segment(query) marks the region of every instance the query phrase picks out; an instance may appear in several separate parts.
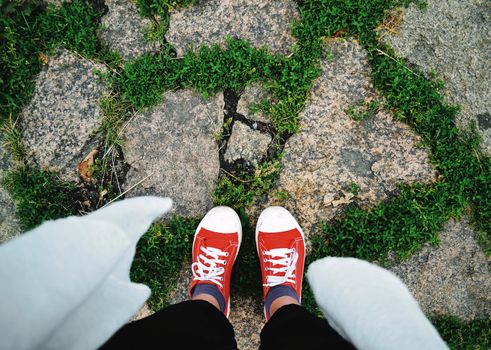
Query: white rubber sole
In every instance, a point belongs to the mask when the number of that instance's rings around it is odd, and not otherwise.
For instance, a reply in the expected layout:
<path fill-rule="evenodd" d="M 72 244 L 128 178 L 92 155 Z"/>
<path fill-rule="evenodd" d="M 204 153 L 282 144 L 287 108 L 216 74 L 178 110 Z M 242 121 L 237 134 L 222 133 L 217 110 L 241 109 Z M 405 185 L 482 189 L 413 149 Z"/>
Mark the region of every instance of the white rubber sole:
<path fill-rule="evenodd" d="M 194 246 L 195 240 L 198 233 L 202 228 L 219 233 L 228 234 L 238 232 L 238 245 L 237 254 L 234 259 L 234 264 L 238 254 L 242 240 L 242 228 L 240 218 L 236 212 L 232 208 L 225 206 L 219 206 L 211 209 L 200 222 L 195 232 L 193 240 L 193 248 Z M 226 317 L 228 318 L 230 314 L 230 297 L 229 297 Z"/>

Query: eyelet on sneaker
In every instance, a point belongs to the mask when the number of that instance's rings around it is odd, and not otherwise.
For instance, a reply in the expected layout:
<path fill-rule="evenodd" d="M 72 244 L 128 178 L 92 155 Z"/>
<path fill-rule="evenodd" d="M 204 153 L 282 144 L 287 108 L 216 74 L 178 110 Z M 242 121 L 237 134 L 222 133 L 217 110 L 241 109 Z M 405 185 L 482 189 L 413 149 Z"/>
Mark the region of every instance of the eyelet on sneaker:
<path fill-rule="evenodd" d="M 265 250 L 262 250 L 262 254 L 265 255 Z"/>
<path fill-rule="evenodd" d="M 229 255 L 229 253 L 227 251 L 225 257 L 228 257 Z"/>

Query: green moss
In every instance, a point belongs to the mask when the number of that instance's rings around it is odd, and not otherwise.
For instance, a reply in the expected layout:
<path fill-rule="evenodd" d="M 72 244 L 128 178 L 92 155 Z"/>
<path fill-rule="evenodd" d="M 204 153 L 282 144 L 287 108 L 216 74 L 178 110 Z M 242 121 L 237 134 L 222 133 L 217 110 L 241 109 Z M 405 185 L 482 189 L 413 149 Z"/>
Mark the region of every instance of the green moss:
<path fill-rule="evenodd" d="M 434 319 L 432 321 L 442 337 L 446 342 L 451 350 L 483 350 L 491 348 L 491 319 L 480 319 L 467 323 L 462 322 L 454 317 L 446 316 Z"/>
<path fill-rule="evenodd" d="M 146 284 L 151 288 L 152 294 L 148 302 L 149 307 L 153 310 L 158 310 L 168 304 L 167 295 L 176 286 L 178 274 L 182 267 L 184 262 L 191 260 L 191 249 L 195 230 L 198 223 L 196 220 L 175 217 L 167 224 L 153 224 L 138 243 L 135 257 L 132 266 L 130 274 L 132 281 Z"/>
<path fill-rule="evenodd" d="M 275 187 L 280 171 L 280 159 L 274 159 L 261 165 L 256 169 L 255 173 L 251 175 L 247 174 L 241 178 L 239 178 L 231 174 L 227 174 L 221 175 L 217 183 L 214 193 L 214 205 L 227 205 L 237 210 L 250 206 L 254 199 L 268 192 Z"/>
<path fill-rule="evenodd" d="M 4 180 L 4 184 L 11 194 L 16 204 L 17 215 L 24 230 L 31 229 L 45 221 L 77 214 L 81 208 L 77 201 L 78 197 L 75 185 L 60 180 L 55 173 L 36 169 L 30 170 L 24 167 L 22 167 L 8 173 Z"/>

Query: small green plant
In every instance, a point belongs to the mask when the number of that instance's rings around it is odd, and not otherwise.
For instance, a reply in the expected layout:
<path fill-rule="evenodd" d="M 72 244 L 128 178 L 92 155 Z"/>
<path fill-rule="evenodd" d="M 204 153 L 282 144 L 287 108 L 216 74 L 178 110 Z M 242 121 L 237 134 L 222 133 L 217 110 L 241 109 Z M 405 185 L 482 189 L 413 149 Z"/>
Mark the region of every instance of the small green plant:
<path fill-rule="evenodd" d="M 4 180 L 4 184 L 11 194 L 16 204 L 17 212 L 21 225 L 24 230 L 30 229 L 40 224 L 45 221 L 78 214 L 82 207 L 80 203 L 75 184 L 62 181 L 55 173 L 51 172 L 34 169 L 29 170 L 27 167 L 21 167 L 8 173 Z"/>
<path fill-rule="evenodd" d="M 151 17 L 156 15 L 162 17 L 167 17 L 170 11 L 179 7 L 184 7 L 194 3 L 195 0 L 138 0 L 137 3 L 141 14 L 146 17 Z"/>
<path fill-rule="evenodd" d="M 153 310 L 159 310 L 168 304 L 167 297 L 169 293 L 176 285 L 179 273 L 185 261 L 191 261 L 191 249 L 193 240 L 193 236 L 198 223 L 196 220 L 175 217 L 167 224 L 157 223 L 152 225 L 138 243 L 136 253 L 130 273 L 132 281 L 146 284 L 151 288 L 152 294 L 148 302 L 149 307 Z"/>
<path fill-rule="evenodd" d="M 363 101 L 360 103 L 349 107 L 348 113 L 353 120 L 360 122 L 368 118 L 372 118 L 380 111 L 381 105 L 379 101 L 371 101 L 369 102 Z"/>
<path fill-rule="evenodd" d="M 275 159 L 262 164 L 258 167 L 253 175 L 245 175 L 242 179 L 230 174 L 222 174 L 217 183 L 214 193 L 214 205 L 225 205 L 230 206 L 235 209 L 246 208 L 252 203 L 254 199 L 267 193 L 274 188 L 280 172 L 280 159 Z"/>
<path fill-rule="evenodd" d="M 431 320 L 451 350 L 483 350 L 491 348 L 491 318 L 483 319 L 478 319 L 471 322 L 465 323 L 454 317 L 444 316 Z"/>
<path fill-rule="evenodd" d="M 21 164 L 23 163 L 25 154 L 20 132 L 17 126 L 17 121 L 14 121 L 11 116 L 10 118 L 6 119 L 0 131 L 4 134 L 0 138 L 0 142 L 3 142 L 7 147 L 10 150 L 13 160 Z"/>
<path fill-rule="evenodd" d="M 214 134 L 214 139 L 218 142 L 223 140 L 225 136 L 225 134 L 229 132 L 229 129 L 234 120 L 232 117 L 228 117 L 223 124 L 221 129 Z"/>
<path fill-rule="evenodd" d="M 106 148 L 116 145 L 118 146 L 122 146 L 121 133 L 120 135 L 121 129 L 125 121 L 129 119 L 132 114 L 127 105 L 116 96 L 112 94 L 107 94 L 99 101 L 99 105 L 102 111 L 103 117 L 98 132 L 104 139 Z"/>
<path fill-rule="evenodd" d="M 353 196 L 357 196 L 358 195 L 359 187 L 355 182 L 351 182 L 348 189 L 349 193 L 353 194 Z"/>

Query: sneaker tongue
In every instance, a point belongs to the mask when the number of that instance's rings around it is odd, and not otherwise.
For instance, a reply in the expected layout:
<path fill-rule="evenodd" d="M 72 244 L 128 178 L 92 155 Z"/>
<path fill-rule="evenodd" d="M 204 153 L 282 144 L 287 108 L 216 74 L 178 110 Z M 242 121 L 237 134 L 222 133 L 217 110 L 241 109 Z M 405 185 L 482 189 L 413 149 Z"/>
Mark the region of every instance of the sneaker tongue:
<path fill-rule="evenodd" d="M 209 235 L 204 240 L 204 245 L 208 247 L 211 247 L 223 250 L 231 245 L 235 242 L 235 239 L 236 235 L 234 234 L 217 234 L 215 235 L 211 234 Z"/>
<path fill-rule="evenodd" d="M 262 233 L 262 235 L 266 237 L 265 238 L 264 240 L 268 242 L 268 244 L 267 249 L 271 249 L 284 248 L 290 249 L 294 246 L 295 240 L 290 237 L 286 237 L 282 235 L 278 235 L 277 233 Z"/>

